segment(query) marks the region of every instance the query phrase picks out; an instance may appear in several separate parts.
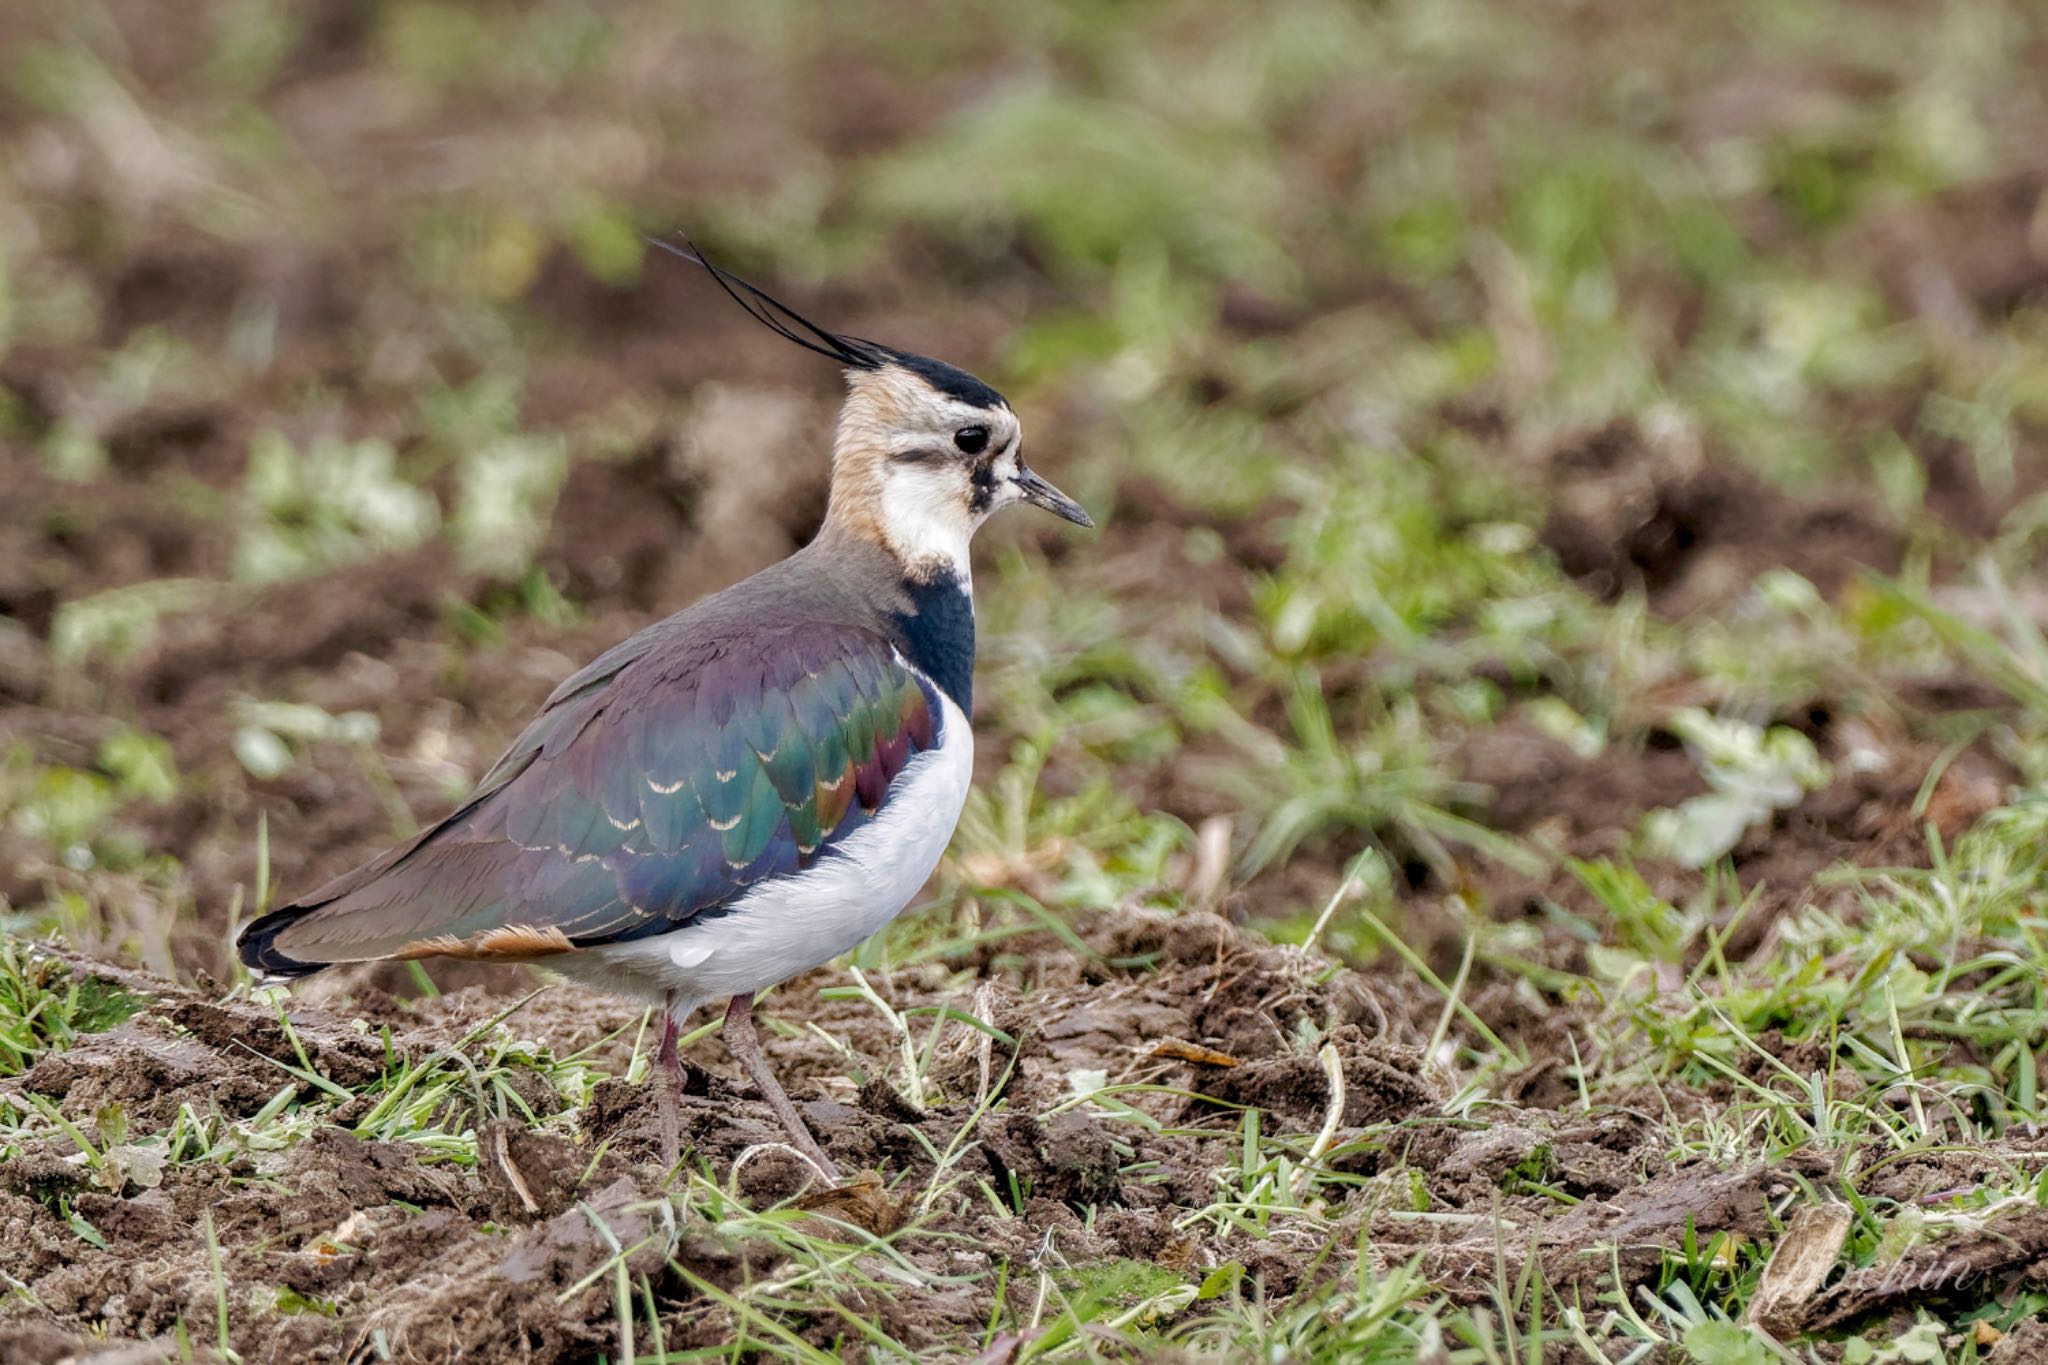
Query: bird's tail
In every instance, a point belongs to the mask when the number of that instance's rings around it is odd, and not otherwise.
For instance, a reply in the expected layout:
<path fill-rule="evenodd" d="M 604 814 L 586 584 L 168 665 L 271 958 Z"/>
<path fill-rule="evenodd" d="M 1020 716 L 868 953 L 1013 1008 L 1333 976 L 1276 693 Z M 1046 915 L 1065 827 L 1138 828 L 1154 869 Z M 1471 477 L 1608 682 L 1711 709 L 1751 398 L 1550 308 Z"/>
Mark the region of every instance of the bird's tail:
<path fill-rule="evenodd" d="M 275 944 L 279 933 L 311 912 L 312 906 L 287 906 L 264 915 L 246 925 L 237 937 L 236 946 L 239 959 L 264 985 L 277 984 L 307 976 L 332 964 L 302 961 L 285 955 Z"/>

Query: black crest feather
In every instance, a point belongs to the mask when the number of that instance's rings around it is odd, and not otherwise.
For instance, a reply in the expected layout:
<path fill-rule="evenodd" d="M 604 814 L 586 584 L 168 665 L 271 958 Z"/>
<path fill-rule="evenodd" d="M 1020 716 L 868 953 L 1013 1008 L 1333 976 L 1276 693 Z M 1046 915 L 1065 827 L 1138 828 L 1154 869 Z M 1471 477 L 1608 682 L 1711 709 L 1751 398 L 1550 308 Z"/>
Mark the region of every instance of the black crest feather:
<path fill-rule="evenodd" d="M 710 261 L 695 244 L 686 239 L 684 248 L 653 237 L 645 239 L 652 245 L 704 268 L 735 303 L 768 328 L 797 345 L 854 369 L 875 370 L 894 358 L 886 349 L 861 339 L 837 334 L 816 324 L 757 287 Z"/>
<path fill-rule="evenodd" d="M 752 284 L 712 262 L 687 237 L 683 247 L 649 236 L 649 244 L 705 269 L 728 296 L 757 321 L 792 343 L 854 369 L 872 371 L 893 363 L 911 371 L 940 391 L 978 408 L 1008 407 L 1007 402 L 997 391 L 975 377 L 947 363 L 862 338 L 836 333 L 815 323 Z"/>

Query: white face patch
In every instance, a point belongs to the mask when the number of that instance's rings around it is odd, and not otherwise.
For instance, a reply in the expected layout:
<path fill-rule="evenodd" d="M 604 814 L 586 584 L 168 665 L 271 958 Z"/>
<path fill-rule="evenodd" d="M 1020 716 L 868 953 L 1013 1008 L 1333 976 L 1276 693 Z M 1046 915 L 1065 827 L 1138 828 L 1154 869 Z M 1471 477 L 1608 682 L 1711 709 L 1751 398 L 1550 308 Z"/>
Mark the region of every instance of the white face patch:
<path fill-rule="evenodd" d="M 856 378 L 838 433 L 837 460 L 842 477 L 858 477 L 873 508 L 876 532 L 907 565 L 940 564 L 966 588 L 971 582 L 969 547 L 974 532 L 995 511 L 1019 500 L 1021 430 L 1015 414 L 1005 407 L 977 407 L 941 393 L 912 374 L 893 368 Z M 971 428 L 986 429 L 986 445 L 978 452 L 961 449 L 958 433 Z"/>
<path fill-rule="evenodd" d="M 883 471 L 881 485 L 881 528 L 907 563 L 941 558 L 965 587 L 971 582 L 969 547 L 972 536 L 994 512 L 1021 499 L 1015 480 L 1020 465 L 1013 446 L 989 461 L 978 479 L 975 464 L 965 457 L 944 461 L 890 461 Z"/>
<path fill-rule="evenodd" d="M 916 464 L 891 463 L 882 471 L 880 495 L 881 529 L 905 562 L 918 563 L 935 559 L 944 561 L 964 586 L 971 581 L 969 543 L 982 518 L 973 515 L 970 507 L 971 489 L 965 470 Z"/>

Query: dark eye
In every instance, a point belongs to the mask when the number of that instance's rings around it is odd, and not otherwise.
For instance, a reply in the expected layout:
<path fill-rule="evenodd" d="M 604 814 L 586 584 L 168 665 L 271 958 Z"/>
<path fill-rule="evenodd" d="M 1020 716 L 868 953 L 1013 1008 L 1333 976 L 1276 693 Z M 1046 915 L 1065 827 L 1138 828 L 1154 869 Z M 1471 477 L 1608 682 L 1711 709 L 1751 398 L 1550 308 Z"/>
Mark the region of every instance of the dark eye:
<path fill-rule="evenodd" d="M 961 452 L 971 455 L 978 454 L 984 451 L 988 443 L 990 433 L 986 426 L 970 425 L 957 430 L 954 436 L 955 444 Z"/>

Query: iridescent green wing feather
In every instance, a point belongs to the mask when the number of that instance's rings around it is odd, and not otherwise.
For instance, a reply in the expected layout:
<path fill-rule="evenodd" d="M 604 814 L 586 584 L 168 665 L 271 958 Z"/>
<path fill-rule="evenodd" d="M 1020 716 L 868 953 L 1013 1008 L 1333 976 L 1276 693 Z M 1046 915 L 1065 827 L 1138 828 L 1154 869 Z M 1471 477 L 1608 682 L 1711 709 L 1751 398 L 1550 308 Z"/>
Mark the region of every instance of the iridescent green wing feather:
<path fill-rule="evenodd" d="M 424 952 L 529 955 L 545 946 L 580 947 L 665 932 L 738 898 L 765 878 L 798 873 L 884 809 L 916 755 L 937 746 L 944 717 L 938 694 L 879 634 L 857 628 L 808 626 L 689 636 L 657 628 L 628 642 L 564 684 L 464 806 L 413 842 L 254 924 L 245 936 L 245 959 L 267 958 L 272 970 Z"/>

